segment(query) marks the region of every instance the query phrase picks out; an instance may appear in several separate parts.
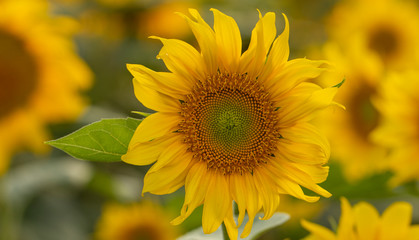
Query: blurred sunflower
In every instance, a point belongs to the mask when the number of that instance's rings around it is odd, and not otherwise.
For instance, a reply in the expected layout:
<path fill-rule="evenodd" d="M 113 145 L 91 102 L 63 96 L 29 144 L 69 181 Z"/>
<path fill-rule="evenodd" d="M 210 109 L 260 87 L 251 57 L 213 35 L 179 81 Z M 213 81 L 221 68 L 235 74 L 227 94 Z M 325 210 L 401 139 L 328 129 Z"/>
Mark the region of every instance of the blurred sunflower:
<path fill-rule="evenodd" d="M 167 38 L 180 38 L 185 36 L 189 34 L 188 26 L 182 18 L 175 14 L 175 12 L 186 12 L 188 8 L 192 7 L 192 4 L 181 1 L 165 1 L 165 2 L 147 10 L 139 19 L 138 37 L 142 38 L 142 37 L 151 35 L 160 36 Z"/>
<path fill-rule="evenodd" d="M 303 227 L 309 231 L 310 235 L 303 239 L 308 240 L 392 240 L 396 240 L 400 239 L 407 240 L 415 240 L 419 239 L 419 225 L 410 225 L 412 214 L 412 208 L 410 204 L 406 202 L 396 202 L 389 206 L 383 213 L 381 217 L 375 208 L 371 205 L 365 202 L 361 202 L 357 204 L 352 208 L 346 198 L 341 198 L 341 206 L 342 210 L 337 232 L 335 233 L 325 227 L 302 220 Z"/>
<path fill-rule="evenodd" d="M 419 180 L 419 165 L 417 161 L 419 154 L 419 98 L 418 94 L 419 90 L 419 73 L 415 72 L 408 72 L 397 74 L 390 74 L 382 84 L 378 90 L 379 96 L 373 99 L 373 103 L 377 108 L 383 118 L 378 127 L 372 134 L 373 139 L 376 143 L 384 146 L 390 149 L 389 161 L 389 167 L 395 174 L 390 183 L 393 186 L 416 179 Z"/>
<path fill-rule="evenodd" d="M 317 201 L 320 197 L 304 195 L 301 185 L 325 197 L 332 195 L 317 184 L 326 180 L 329 167 L 322 166 L 328 161 L 330 149 L 327 140 L 309 122 L 317 112 L 337 103 L 332 100 L 338 89 L 334 87 L 323 88 L 314 83 L 316 78 L 329 67 L 324 61 L 312 61 L 305 59 L 296 59 L 289 61 L 289 26 L 285 16 L 285 30 L 276 39 L 275 14 L 270 12 L 263 16 L 259 14 L 259 20 L 252 33 L 249 48 L 242 54 L 242 42 L 239 29 L 234 19 L 213 8 L 214 30 L 204 21 L 196 10 L 190 9 L 191 18 L 183 15 L 197 39 L 201 53 L 185 42 L 175 39 L 158 38 L 164 45 L 158 56 L 171 72 L 155 72 L 141 65 L 128 64 L 128 68 L 132 74 L 136 97 L 147 107 L 158 112 L 144 119 L 137 129 L 130 143 L 128 151 L 121 159 L 129 164 L 146 165 L 156 162 L 145 176 L 143 193 L 166 194 L 174 192 L 185 184 L 185 201 L 179 217 L 171 222 L 180 225 L 199 205 L 203 204 L 202 226 L 205 233 L 212 233 L 224 222 L 231 239 L 236 239 L 238 234 L 236 224 L 233 219 L 232 200 L 237 203 L 239 212 L 238 225 L 242 224 L 246 211 L 250 218 L 241 236 L 245 237 L 250 233 L 255 214 L 263 208 L 265 214 L 263 219 L 269 219 L 277 209 L 281 194 L 287 194 L 311 202 Z"/>
<path fill-rule="evenodd" d="M 140 3 L 132 0 L 118 1 L 98 0 L 99 6 L 88 9 L 81 14 L 81 20 L 83 23 L 83 32 L 88 35 L 95 34 L 111 40 L 115 40 L 119 41 L 127 37 L 136 37 L 140 39 L 146 39 L 151 35 L 157 35 L 172 38 L 181 38 L 190 33 L 187 24 L 174 12 L 185 12 L 193 4 L 182 1 L 164 1 L 160 3 L 152 5 L 144 3 Z"/>
<path fill-rule="evenodd" d="M 47 2 L 39 0 L 2 0 L 0 4 L 0 110 L 0 137 L 3 141 L 0 147 L 0 174 L 7 170 L 11 156 L 16 151 L 25 147 L 36 153 L 46 152 L 47 146 L 42 142 L 48 139 L 48 133 L 45 128 L 46 123 L 55 123 L 75 119 L 81 112 L 87 103 L 80 97 L 79 90 L 88 88 L 91 81 L 91 74 L 89 69 L 75 53 L 73 44 L 70 39 L 76 24 L 68 18 L 50 18 L 47 14 Z"/>
<path fill-rule="evenodd" d="M 94 239 L 99 240 L 134 240 L 138 239 L 145 240 L 174 240 L 178 234 L 176 228 L 169 224 L 169 218 L 165 212 L 157 205 L 151 202 L 145 202 L 126 205 L 113 203 L 105 205 L 101 216 L 97 223 Z"/>
<path fill-rule="evenodd" d="M 346 107 L 346 111 L 333 109 L 322 112 L 323 121 L 319 121 L 319 125 L 326 133 L 333 149 L 332 154 L 332 160 L 340 163 L 346 178 L 351 181 L 355 181 L 372 174 L 382 171 L 385 167 L 385 163 L 384 159 L 386 152 L 384 148 L 374 143 L 371 139 L 370 134 L 377 126 L 380 118 L 380 114 L 371 102 L 372 97 L 376 94 L 377 87 L 381 80 L 384 71 L 381 63 L 374 58 L 364 54 L 364 50 L 359 46 L 349 50 L 341 49 L 339 45 L 334 42 L 328 42 L 323 49 L 323 56 L 328 60 L 334 63 L 341 73 L 345 74 L 345 87 L 340 90 L 335 99 Z M 332 118 L 332 123 L 326 120 Z"/>
<path fill-rule="evenodd" d="M 348 49 L 353 49 L 353 42 L 359 42 L 366 50 L 365 54 L 370 54 L 378 58 L 389 68 L 397 70 L 406 69 L 411 67 L 418 63 L 419 57 L 419 23 L 419 10 L 414 1 L 406 0 L 373 0 L 369 1 L 359 0 L 346 0 L 336 6 L 329 20 L 329 31 L 333 40 L 338 42 Z"/>

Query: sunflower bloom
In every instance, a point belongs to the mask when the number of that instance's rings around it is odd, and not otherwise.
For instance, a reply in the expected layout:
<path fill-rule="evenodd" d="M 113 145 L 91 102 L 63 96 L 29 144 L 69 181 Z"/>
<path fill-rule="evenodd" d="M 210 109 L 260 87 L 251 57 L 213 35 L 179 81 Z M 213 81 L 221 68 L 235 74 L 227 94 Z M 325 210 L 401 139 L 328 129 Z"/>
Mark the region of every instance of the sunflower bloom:
<path fill-rule="evenodd" d="M 325 227 L 302 220 L 303 227 L 309 231 L 310 235 L 303 239 L 308 240 L 392 240 L 396 240 L 400 239 L 407 240 L 415 240 L 419 239 L 419 225 L 410 225 L 412 214 L 412 208 L 410 204 L 406 202 L 396 202 L 389 206 L 383 213 L 381 217 L 375 208 L 371 204 L 364 202 L 357 203 L 352 209 L 347 199 L 343 198 L 341 200 L 341 207 L 342 211 L 336 234 Z"/>
<path fill-rule="evenodd" d="M 368 54 L 375 57 L 381 61 L 387 68 L 395 70 L 403 70 L 413 67 L 419 63 L 419 31 L 419 9 L 415 2 L 410 0 L 373 0 L 369 1 L 357 0 L 347 0 L 339 3 L 333 12 L 328 25 L 328 30 L 333 40 L 338 42 L 347 49 L 353 49 L 354 45 L 360 45 L 365 51 L 364 55 Z"/>
<path fill-rule="evenodd" d="M 34 0 L 2 0 L 0 4 L 0 116 L 0 138 L 2 142 L 0 149 L 0 175 L 7 170 L 11 156 L 16 151 L 22 148 L 27 148 L 36 153 L 46 152 L 47 147 L 43 142 L 48 139 L 48 133 L 45 128 L 45 124 L 73 120 L 79 115 L 87 103 L 79 95 L 79 90 L 88 88 L 91 81 L 91 73 L 87 66 L 74 52 L 74 47 L 70 39 L 74 31 L 74 22 L 66 18 L 51 19 L 47 14 L 48 10 L 46 1 Z"/>
<path fill-rule="evenodd" d="M 323 165 L 328 162 L 330 148 L 326 139 L 309 122 L 318 111 L 335 104 L 333 98 L 337 91 L 337 87 L 323 88 L 315 83 L 316 78 L 329 67 L 324 61 L 312 61 L 305 59 L 288 60 L 289 52 L 288 40 L 289 34 L 288 20 L 285 16 L 285 28 L 281 35 L 276 38 L 275 14 L 270 12 L 263 16 L 259 13 L 259 20 L 252 33 L 249 48 L 242 54 L 241 36 L 235 20 L 215 9 L 211 9 L 214 15 L 214 28 L 208 26 L 196 10 L 190 9 L 191 18 L 182 15 L 188 23 L 198 42 L 201 52 L 181 40 L 152 37 L 160 40 L 164 45 L 158 56 L 171 72 L 155 72 L 141 65 L 128 64 L 128 68 L 134 77 L 133 82 L 136 96 L 141 103 L 157 112 L 144 119 L 137 129 L 122 160 L 134 165 L 147 165 L 156 162 L 147 173 L 144 180 L 143 193 L 168 194 L 185 185 L 185 200 L 179 217 L 173 220 L 172 224 L 180 224 L 199 206 L 203 204 L 202 224 L 204 233 L 212 233 L 224 222 L 231 239 L 237 239 L 237 225 L 233 219 L 232 201 L 236 202 L 239 210 L 238 225 L 242 224 L 246 211 L 250 219 L 240 237 L 246 237 L 250 232 L 255 214 L 262 209 L 265 214 L 263 219 L 269 219 L 277 209 L 281 194 L 288 194 L 312 203 L 320 197 L 304 195 L 301 185 L 325 197 L 332 195 L 317 184 L 326 180 L 329 168 Z"/>
<path fill-rule="evenodd" d="M 418 94 L 419 88 L 419 73 L 415 72 L 407 72 L 399 74 L 390 74 L 382 84 L 378 90 L 379 96 L 375 97 L 373 102 L 383 118 L 376 130 L 372 134 L 373 140 L 378 144 L 390 149 L 388 168 L 396 175 L 391 179 L 390 184 L 394 186 L 410 181 L 419 179 L 419 165 L 417 161 L 419 154 L 419 98 Z"/>
<path fill-rule="evenodd" d="M 156 35 L 168 38 L 179 38 L 186 37 L 190 34 L 188 26 L 183 19 L 179 18 L 174 12 L 180 12 L 187 11 L 189 5 L 190 8 L 191 2 L 190 3 L 179 1 L 163 1 L 162 3 L 152 7 L 152 8 L 147 10 L 143 15 L 139 17 L 138 30 L 138 38 L 145 38 L 143 36 Z"/>
<path fill-rule="evenodd" d="M 175 227 L 169 224 L 168 217 L 159 206 L 150 202 L 143 202 L 145 203 L 125 204 L 110 203 L 104 206 L 102 214 L 97 223 L 94 240 L 132 240 L 136 239 L 159 240 L 172 240 L 176 238 L 177 233 Z"/>

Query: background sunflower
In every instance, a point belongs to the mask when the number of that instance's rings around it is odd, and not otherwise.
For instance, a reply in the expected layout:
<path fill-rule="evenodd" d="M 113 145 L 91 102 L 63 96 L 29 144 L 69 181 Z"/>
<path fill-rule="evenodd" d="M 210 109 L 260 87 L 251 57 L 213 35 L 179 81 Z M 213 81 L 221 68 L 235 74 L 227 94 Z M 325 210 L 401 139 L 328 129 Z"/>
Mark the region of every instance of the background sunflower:
<path fill-rule="evenodd" d="M 48 148 L 43 142 L 49 138 L 48 132 L 45 128 L 45 124 L 74 120 L 79 116 L 87 104 L 87 100 L 80 96 L 80 90 L 85 90 L 91 85 L 92 75 L 89 68 L 77 55 L 71 37 L 76 32 L 76 23 L 68 18 L 53 18 L 47 15 L 48 8 L 45 1 L 5 1 L 0 1 L 0 46 L 1 50 L 0 61 L 0 79 L 1 83 L 0 98 L 1 105 L 0 120 L 0 135 L 2 142 L 0 149 L 0 174 L 4 173 L 8 167 L 10 159 L 15 152 L 26 148 L 37 153 L 45 153 Z"/>

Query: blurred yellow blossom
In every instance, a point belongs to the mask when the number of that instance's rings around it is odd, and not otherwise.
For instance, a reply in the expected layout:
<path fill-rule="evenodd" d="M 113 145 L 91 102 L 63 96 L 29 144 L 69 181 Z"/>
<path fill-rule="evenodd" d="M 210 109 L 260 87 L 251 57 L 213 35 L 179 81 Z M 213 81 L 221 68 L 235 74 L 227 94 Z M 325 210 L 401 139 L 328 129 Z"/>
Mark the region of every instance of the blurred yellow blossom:
<path fill-rule="evenodd" d="M 366 51 L 364 55 L 371 55 L 380 59 L 387 68 L 398 70 L 410 68 L 419 62 L 419 21 L 419 10 L 414 1 L 408 0 L 346 0 L 338 3 L 329 19 L 328 26 L 328 30 L 331 36 L 332 40 L 338 42 L 349 51 L 354 48 L 354 44 L 361 45 Z"/>
<path fill-rule="evenodd" d="M 138 33 L 139 37 L 150 36 L 158 36 L 168 38 L 181 38 L 190 33 L 187 23 L 175 12 L 186 13 L 189 7 L 190 8 L 194 6 L 190 3 L 177 1 L 167 1 L 148 10 L 140 18 L 139 29 Z"/>
<path fill-rule="evenodd" d="M 187 9 L 196 5 L 185 1 L 164 1 L 160 3 L 156 3 L 152 5 L 131 0 L 119 2 L 117 1 L 109 1 L 101 0 L 100 2 L 105 5 L 99 8 L 86 9 L 81 15 L 81 20 L 83 23 L 83 30 L 85 34 L 94 34 L 112 40 L 121 40 L 127 37 L 136 37 L 140 39 L 146 39 L 150 36 L 160 36 L 168 38 L 181 38 L 190 34 L 189 29 L 187 24 L 176 12 L 186 13 Z"/>
<path fill-rule="evenodd" d="M 418 165 L 419 154 L 419 72 L 413 71 L 402 73 L 391 73 L 383 82 L 378 90 L 379 96 L 375 97 L 373 102 L 383 118 L 378 127 L 372 134 L 374 142 L 390 149 L 389 160 L 389 169 L 393 171 L 395 175 L 391 181 L 391 185 L 395 186 L 408 181 L 415 180 L 419 180 L 419 163 Z"/>
<path fill-rule="evenodd" d="M 347 199 L 343 198 L 341 200 L 341 214 L 339 224 L 335 233 L 325 227 L 302 220 L 302 226 L 311 233 L 303 240 L 402 240 L 415 240 L 419 239 L 419 225 L 410 225 L 412 214 L 412 206 L 406 202 L 396 202 L 389 206 L 383 213 L 381 217 L 375 208 L 367 202 L 359 202 L 352 209 Z"/>
<path fill-rule="evenodd" d="M 0 174 L 7 170 L 11 156 L 16 151 L 23 148 L 28 148 L 32 151 L 39 153 L 47 151 L 47 146 L 42 143 L 49 138 L 45 127 L 46 123 L 54 123 L 76 119 L 85 107 L 86 101 L 79 94 L 80 90 L 88 88 L 91 83 L 91 73 L 87 66 L 76 54 L 71 38 L 75 29 L 75 23 L 69 18 L 51 18 L 48 14 L 47 2 L 40 0 L 2 0 L 0 4 L 0 116 L 0 138 L 2 142 L 0 149 Z"/>
<path fill-rule="evenodd" d="M 134 240 L 138 239 L 151 240 L 174 240 L 178 234 L 177 229 L 169 223 L 169 215 L 158 205 L 149 201 L 146 201 L 141 203 L 124 204 L 112 203 L 106 204 L 103 208 L 102 215 L 97 223 L 96 230 L 94 237 L 95 240 Z"/>

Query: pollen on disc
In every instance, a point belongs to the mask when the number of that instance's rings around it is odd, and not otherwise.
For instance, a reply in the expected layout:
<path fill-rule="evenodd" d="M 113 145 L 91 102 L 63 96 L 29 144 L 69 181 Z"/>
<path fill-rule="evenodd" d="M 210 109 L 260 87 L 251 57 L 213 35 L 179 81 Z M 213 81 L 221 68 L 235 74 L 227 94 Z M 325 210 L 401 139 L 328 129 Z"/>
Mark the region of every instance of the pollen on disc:
<path fill-rule="evenodd" d="M 224 74 L 220 73 L 198 83 L 182 104 L 181 114 L 183 119 L 179 125 L 179 132 L 183 134 L 185 143 L 189 145 L 188 150 L 192 152 L 196 160 L 206 162 L 209 169 L 213 168 L 225 174 L 253 172 L 254 168 L 268 161 L 276 148 L 279 137 L 278 120 L 273 103 L 269 100 L 269 95 L 257 81 L 249 79 L 246 74 L 241 75 L 235 74 Z"/>

